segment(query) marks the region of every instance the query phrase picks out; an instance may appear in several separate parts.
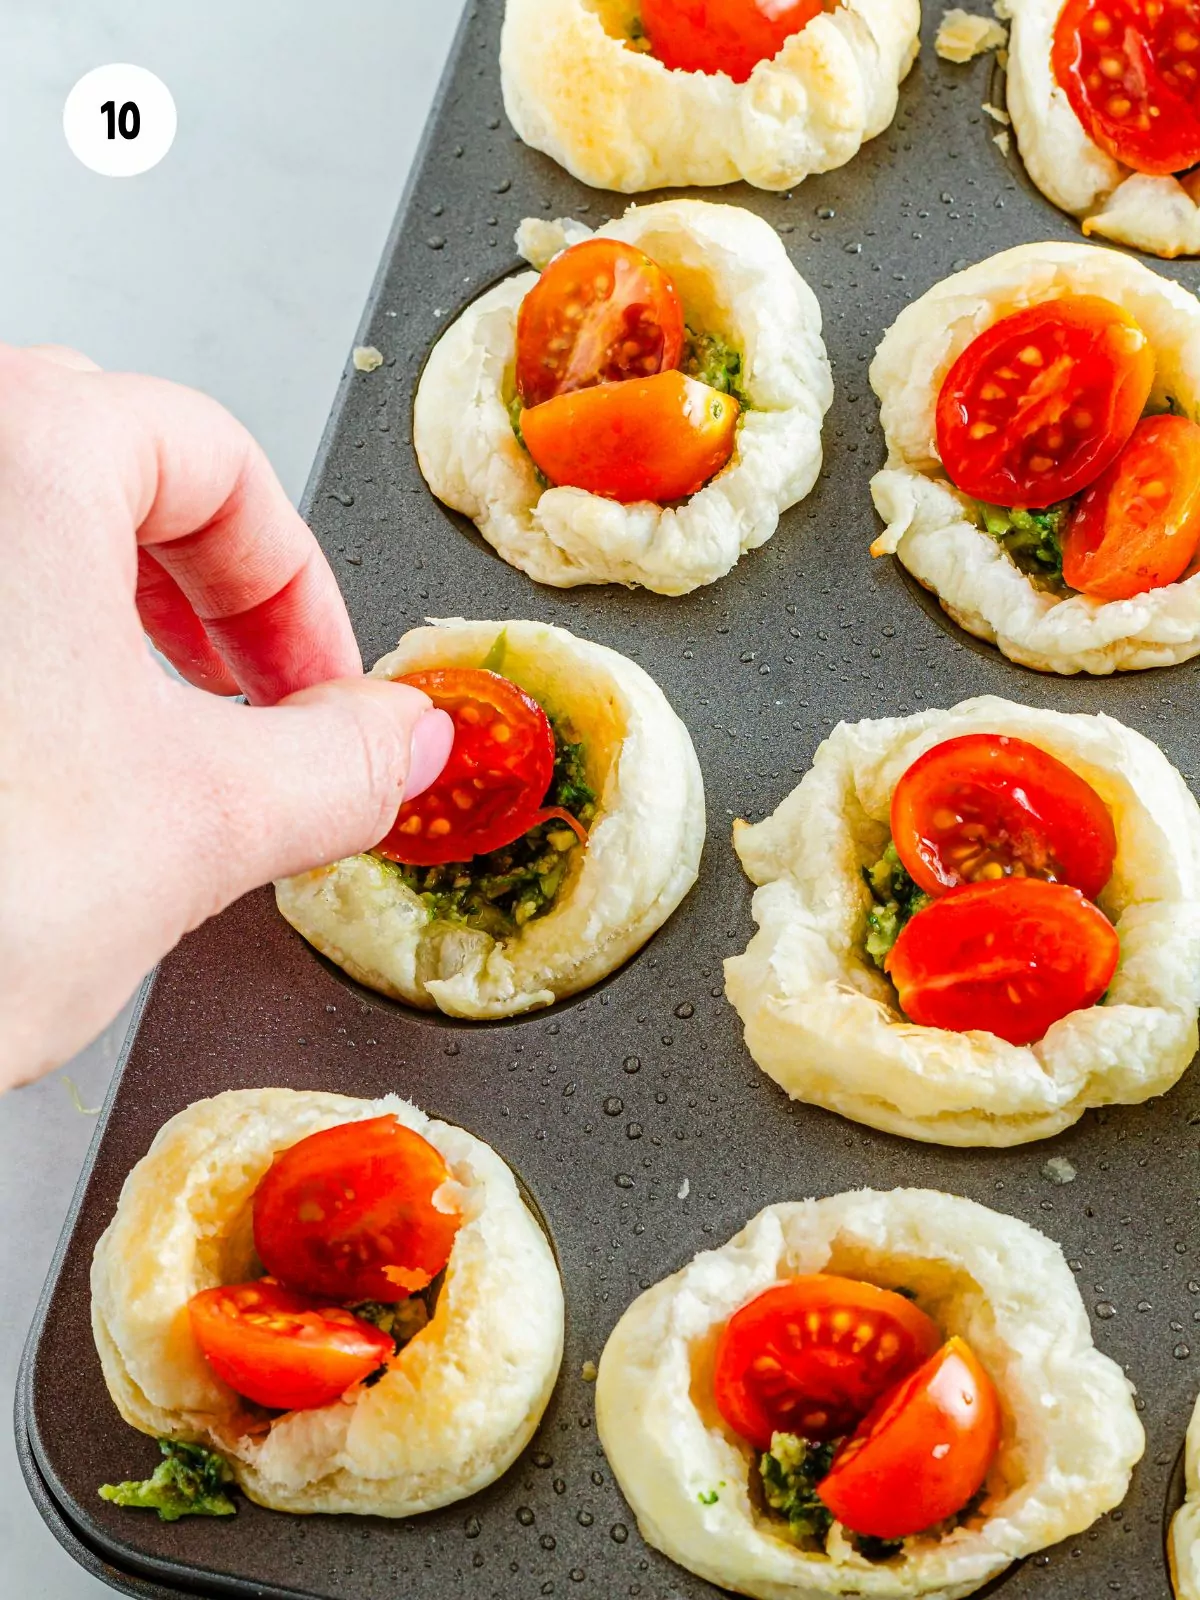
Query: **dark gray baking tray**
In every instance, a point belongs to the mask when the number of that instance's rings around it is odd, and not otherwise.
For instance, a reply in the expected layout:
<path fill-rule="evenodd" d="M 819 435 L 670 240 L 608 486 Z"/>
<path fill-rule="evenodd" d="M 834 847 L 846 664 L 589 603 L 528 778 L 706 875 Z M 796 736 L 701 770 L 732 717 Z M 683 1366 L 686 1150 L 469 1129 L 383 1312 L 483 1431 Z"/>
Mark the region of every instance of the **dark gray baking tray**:
<path fill-rule="evenodd" d="M 894 563 L 873 563 L 866 550 L 875 526 L 866 483 L 882 452 L 866 368 L 881 332 L 905 303 L 958 266 L 1020 241 L 1078 236 L 1074 226 L 1028 188 L 991 141 L 988 62 L 955 69 L 932 54 L 935 7 L 895 125 L 846 168 L 779 197 L 740 187 L 711 195 L 753 208 L 776 226 L 822 302 L 838 393 L 826 427 L 827 470 L 767 546 L 720 583 L 678 600 L 607 588 L 549 592 L 509 568 L 427 492 L 412 455 L 410 425 L 413 386 L 431 343 L 465 302 L 515 265 L 511 236 L 522 216 L 576 214 L 598 224 L 626 202 L 585 188 L 516 141 L 503 119 L 496 65 L 500 5 L 489 2 L 468 16 L 360 335 L 386 356 L 375 374 L 347 372 L 310 486 L 306 507 L 347 595 L 368 661 L 428 614 L 545 618 L 617 647 L 649 668 L 691 729 L 705 774 L 711 827 L 700 883 L 659 937 L 607 984 L 576 1001 L 514 1023 L 470 1026 L 414 1014 L 355 988 L 313 954 L 257 892 L 190 937 L 162 966 L 106 1111 L 31 1338 L 18 1398 L 18 1428 L 34 1499 L 71 1552 L 126 1593 L 486 1600 L 485 1596 L 700 1597 L 716 1591 L 644 1547 L 597 1444 L 591 1387 L 580 1377 L 630 1298 L 704 1247 L 721 1243 L 765 1203 L 864 1185 L 921 1184 L 967 1195 L 1032 1222 L 1063 1244 L 1094 1320 L 1097 1342 L 1135 1378 L 1150 1442 L 1125 1504 L 1081 1537 L 1032 1559 L 998 1582 L 1008 1600 L 1166 1600 L 1163 1518 L 1180 1493 L 1174 1464 L 1200 1376 L 1200 1075 L 1153 1104 L 1094 1112 L 1061 1138 L 1009 1152 L 963 1152 L 905 1143 L 789 1101 L 751 1063 L 721 988 L 721 960 L 750 937 L 749 891 L 727 842 L 733 816 L 765 814 L 796 781 L 835 721 L 947 704 L 983 690 L 1068 710 L 1108 710 L 1155 739 L 1186 775 L 1200 774 L 1197 664 L 1109 681 L 1046 679 L 975 646 L 913 594 Z M 164 1120 L 192 1100 L 230 1087 L 271 1083 L 372 1095 L 393 1089 L 485 1138 L 512 1164 L 548 1217 L 566 1280 L 569 1330 L 562 1379 L 536 1441 L 505 1479 L 467 1503 L 410 1521 L 277 1515 L 243 1503 L 236 1519 L 168 1524 L 100 1502 L 96 1485 L 151 1469 L 156 1447 L 120 1422 L 104 1388 L 88 1329 L 88 1261 L 125 1177 Z M 1067 1156 L 1079 1176 L 1060 1187 L 1042 1173 L 1049 1155 Z M 1195 286 L 1195 264 L 1161 269 Z"/>

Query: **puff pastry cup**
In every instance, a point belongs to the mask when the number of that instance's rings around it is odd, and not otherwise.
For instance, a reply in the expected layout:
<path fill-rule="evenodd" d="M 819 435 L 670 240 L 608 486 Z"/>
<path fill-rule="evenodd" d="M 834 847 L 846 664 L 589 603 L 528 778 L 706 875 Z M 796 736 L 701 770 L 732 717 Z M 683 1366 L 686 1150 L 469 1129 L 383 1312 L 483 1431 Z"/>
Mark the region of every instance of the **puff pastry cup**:
<path fill-rule="evenodd" d="M 641 248 L 672 277 L 692 327 L 719 336 L 742 354 L 743 386 L 751 405 L 739 418 L 733 459 L 683 504 L 620 503 L 572 487 L 545 487 L 511 424 L 518 310 L 537 278 L 536 271 L 507 279 L 474 301 L 437 342 L 419 382 L 414 414 L 414 443 L 423 474 L 436 497 L 473 520 L 503 559 L 541 583 L 562 587 L 611 581 L 676 596 L 715 580 L 774 534 L 780 513 L 809 494 L 821 467 L 821 421 L 832 400 L 832 381 L 821 333 L 821 309 L 770 225 L 743 208 L 681 199 L 633 209 L 595 232 Z M 540 271 L 562 249 L 591 236 L 578 222 L 528 219 L 517 232 L 520 253 Z"/>
<path fill-rule="evenodd" d="M 385 679 L 431 667 L 479 667 L 501 633 L 505 641 L 504 672 L 553 714 L 566 719 L 585 748 L 588 780 L 599 801 L 586 848 L 578 852 L 552 908 L 502 941 L 474 928 L 438 921 L 390 865 L 366 853 L 276 884 L 277 903 L 283 915 L 308 941 L 357 980 L 396 999 L 470 1020 L 514 1015 L 576 993 L 616 969 L 664 923 L 695 882 L 706 828 L 702 777 L 689 734 L 650 675 L 621 654 L 556 627 L 539 623 L 448 620 L 412 630 L 372 670 Z"/>
<path fill-rule="evenodd" d="M 629 193 L 666 186 L 719 185 L 742 179 L 762 189 L 785 191 L 809 175 L 846 164 L 866 141 L 886 129 L 895 115 L 899 87 L 918 53 L 920 20 L 919 0 L 836 0 L 802 30 L 789 38 L 775 58 L 758 63 L 746 83 L 735 83 L 728 75 L 671 71 L 653 56 L 628 48 L 629 29 L 639 13 L 635 0 L 506 0 L 500 59 L 505 110 L 519 137 L 592 186 Z"/>
<path fill-rule="evenodd" d="M 1169 399 L 1191 420 L 1200 420 L 1200 303 L 1189 291 L 1116 251 L 1080 244 L 1046 242 L 1011 248 L 943 281 L 905 309 L 885 334 L 870 368 L 888 452 L 886 465 L 871 481 L 873 499 L 886 528 L 871 547 L 875 555 L 894 553 L 962 628 L 997 645 L 1005 655 L 1024 665 L 1051 672 L 1099 674 L 1177 664 L 1200 653 L 1200 573 L 1127 600 L 1105 602 L 1082 595 L 1062 596 L 1037 588 L 981 525 L 974 502 L 954 488 L 942 470 L 935 443 L 935 408 L 942 383 L 957 357 L 986 327 L 1011 312 L 1069 293 L 1098 295 L 1126 309 L 1139 323 L 1155 350 L 1156 372 L 1150 405 L 1164 409 Z"/>
<path fill-rule="evenodd" d="M 766 1207 L 724 1246 L 704 1253 L 633 1301 L 610 1337 L 599 1365 L 596 1401 L 600 1440 L 645 1538 L 672 1559 L 716 1584 L 764 1600 L 814 1600 L 850 1594 L 883 1600 L 920 1596 L 951 1600 L 971 1594 L 1017 1559 L 1080 1531 L 1122 1500 L 1145 1443 L 1128 1382 L 1117 1365 L 1093 1347 L 1086 1310 L 1059 1247 L 1023 1222 L 963 1199 L 926 1189 L 866 1190 Z M 1003 1434 L 981 1509 L 943 1539 L 920 1535 L 906 1539 L 901 1556 L 878 1565 L 866 1560 L 834 1529 L 825 1555 L 795 1546 L 749 1496 L 750 1447 L 726 1428 L 712 1398 L 712 1364 L 718 1332 L 735 1310 L 782 1278 L 825 1271 L 914 1292 L 945 1333 L 964 1336 L 995 1382 L 1003 1409 Z"/>
<path fill-rule="evenodd" d="M 375 1102 L 306 1090 L 254 1089 L 229 1092 L 195 1103 L 166 1123 L 125 1182 L 114 1218 L 96 1247 L 92 1270 L 92 1325 L 106 1383 L 123 1418 L 142 1432 L 207 1444 L 224 1454 L 247 1496 L 274 1510 L 408 1516 L 474 1494 L 504 1472 L 532 1437 L 553 1389 L 561 1359 L 564 1317 L 561 1283 L 549 1243 L 518 1193 L 512 1173 L 490 1147 L 464 1130 L 430 1118 L 393 1094 Z M 322 1129 L 389 1113 L 435 1146 L 450 1167 L 463 1217 L 431 1322 L 400 1351 L 378 1383 L 358 1386 L 333 1405 L 282 1414 L 265 1411 L 238 1396 L 213 1374 L 192 1338 L 186 1306 L 193 1293 L 252 1276 L 251 1198 L 277 1152 Z"/>
<path fill-rule="evenodd" d="M 1173 1086 L 1195 1056 L 1200 1002 L 1200 810 L 1178 773 L 1153 743 L 1109 717 L 1034 709 L 989 696 L 911 716 L 839 724 L 819 748 L 809 771 L 771 816 L 754 825 L 735 824 L 734 846 L 757 889 L 752 908 L 758 931 L 744 953 L 725 960 L 726 992 L 743 1020 L 747 1047 L 759 1066 L 792 1096 L 897 1135 L 950 1145 L 1009 1146 L 1047 1137 L 1071 1125 L 1092 1105 L 1140 1102 Z M 1120 962 L 1103 1003 L 1065 1016 L 1034 1045 L 1017 1047 L 985 1031 L 959 1033 L 912 1024 L 898 1011 L 895 990 L 863 950 L 871 898 L 861 875 L 887 844 L 890 797 L 897 781 L 923 750 L 970 731 L 1014 735 L 1041 747 L 1085 778 L 1111 810 L 1118 840 L 1113 876 L 1097 899 L 1120 938 Z"/>
<path fill-rule="evenodd" d="M 1061 209 L 1081 219 L 1084 233 L 1103 237 L 1164 258 L 1200 254 L 1200 176 L 1194 171 L 1180 176 L 1140 174 L 1119 162 L 1091 140 L 1054 75 L 1051 60 L 1052 39 L 1065 0 L 997 0 L 997 13 L 1011 20 L 1007 66 L 1007 105 L 1025 169 L 1043 194 Z"/>
<path fill-rule="evenodd" d="M 1168 1552 L 1172 1582 L 1177 1600 L 1200 1600 L 1200 1400 L 1198 1400 L 1188 1425 L 1185 1441 L 1185 1472 L 1186 1500 L 1172 1518 L 1168 1539 Z"/>

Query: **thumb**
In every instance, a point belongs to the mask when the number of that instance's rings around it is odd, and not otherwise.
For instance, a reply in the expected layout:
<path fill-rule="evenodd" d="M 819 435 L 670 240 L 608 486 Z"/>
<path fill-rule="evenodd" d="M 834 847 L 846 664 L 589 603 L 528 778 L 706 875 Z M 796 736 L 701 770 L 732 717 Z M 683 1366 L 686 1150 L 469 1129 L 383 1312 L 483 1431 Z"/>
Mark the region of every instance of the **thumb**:
<path fill-rule="evenodd" d="M 389 831 L 402 801 L 427 789 L 441 771 L 451 750 L 455 726 L 446 712 L 433 709 L 426 695 L 407 685 L 362 677 L 333 681 L 297 692 L 271 708 L 250 708 L 204 698 L 196 709 L 205 728 L 191 746 L 201 789 L 195 808 L 201 838 L 190 841 L 191 876 L 198 889 L 198 922 L 254 887 L 371 848 Z"/>

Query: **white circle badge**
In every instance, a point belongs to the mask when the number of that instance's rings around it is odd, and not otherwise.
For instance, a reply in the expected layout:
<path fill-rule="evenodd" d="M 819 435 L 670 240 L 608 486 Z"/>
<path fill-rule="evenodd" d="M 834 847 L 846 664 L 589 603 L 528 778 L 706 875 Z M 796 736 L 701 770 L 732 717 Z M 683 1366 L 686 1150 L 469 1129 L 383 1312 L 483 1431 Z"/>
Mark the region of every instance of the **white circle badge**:
<path fill-rule="evenodd" d="M 152 72 L 136 65 L 117 63 L 94 68 L 79 79 L 68 95 L 63 112 L 63 130 L 71 151 L 86 167 L 99 174 L 116 177 L 136 176 L 155 166 L 169 151 L 177 129 L 177 111 L 169 88 Z"/>

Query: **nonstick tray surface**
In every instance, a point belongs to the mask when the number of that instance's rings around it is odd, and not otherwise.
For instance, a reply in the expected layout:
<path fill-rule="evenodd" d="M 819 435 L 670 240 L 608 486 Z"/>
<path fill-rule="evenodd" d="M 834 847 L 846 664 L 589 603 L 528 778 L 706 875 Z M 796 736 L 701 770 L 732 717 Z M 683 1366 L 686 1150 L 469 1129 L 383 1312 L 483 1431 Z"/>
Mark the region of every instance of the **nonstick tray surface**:
<path fill-rule="evenodd" d="M 722 1243 L 766 1203 L 866 1186 L 922 1185 L 965 1195 L 1027 1220 L 1063 1245 L 1093 1320 L 1096 1340 L 1135 1380 L 1149 1443 L 1125 1504 L 1080 1537 L 1031 1559 L 997 1581 L 1007 1600 L 1167 1600 L 1163 1520 L 1179 1499 L 1178 1453 L 1200 1376 L 1200 1074 L 1155 1103 L 1093 1112 L 1061 1137 L 1015 1150 L 966 1152 L 904 1142 L 788 1100 L 751 1062 L 722 989 L 721 959 L 748 942 L 750 891 L 728 842 L 734 816 L 762 817 L 794 785 L 837 720 L 908 712 L 986 692 L 1065 710 L 1110 712 L 1157 741 L 1194 786 L 1200 771 L 1199 663 L 1111 680 L 1054 679 L 1027 672 L 959 633 L 887 562 L 872 562 L 869 481 L 883 450 L 866 368 L 881 333 L 906 303 L 959 266 L 1021 241 L 1079 236 L 992 143 L 990 62 L 957 69 L 931 49 L 941 7 L 927 7 L 924 53 L 903 89 L 897 122 L 847 167 L 777 197 L 741 186 L 709 194 L 753 209 L 774 224 L 821 301 L 837 394 L 825 428 L 826 466 L 814 494 L 785 517 L 774 539 L 722 581 L 680 600 L 611 588 L 544 590 L 507 566 L 426 490 L 411 449 L 411 397 L 428 348 L 464 303 L 516 265 L 511 236 L 524 215 L 575 215 L 596 224 L 624 209 L 623 198 L 587 189 L 515 140 L 503 116 L 496 63 L 501 5 L 491 0 L 468 15 L 360 335 L 386 356 L 375 374 L 347 372 L 310 486 L 306 510 L 343 584 L 367 661 L 428 615 L 544 619 L 616 647 L 649 669 L 691 730 L 705 775 L 710 827 L 700 882 L 667 927 L 613 979 L 577 1000 L 512 1023 L 473 1026 L 417 1014 L 359 990 L 310 951 L 259 891 L 192 935 L 162 965 L 105 1115 L 32 1336 L 17 1408 L 29 1472 L 45 1482 L 35 1495 L 57 1532 L 129 1575 L 127 1592 L 329 1597 L 701 1597 L 717 1591 L 644 1546 L 596 1440 L 592 1386 L 581 1377 L 631 1298 L 704 1248 Z M 88 1262 L 128 1171 L 169 1116 L 200 1096 L 246 1085 L 294 1085 L 371 1096 L 393 1089 L 489 1141 L 511 1164 L 546 1217 L 564 1272 L 569 1321 L 562 1378 L 536 1440 L 504 1479 L 465 1503 L 412 1520 L 276 1515 L 241 1500 L 237 1519 L 170 1524 L 101 1503 L 96 1486 L 152 1469 L 156 1446 L 121 1422 L 106 1392 L 89 1332 Z M 1043 1172 L 1049 1156 L 1067 1156 L 1078 1177 L 1061 1187 Z M 1159 266 L 1194 288 L 1196 265 Z"/>

